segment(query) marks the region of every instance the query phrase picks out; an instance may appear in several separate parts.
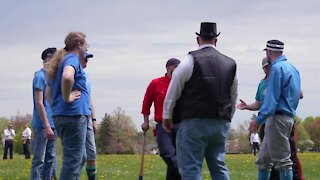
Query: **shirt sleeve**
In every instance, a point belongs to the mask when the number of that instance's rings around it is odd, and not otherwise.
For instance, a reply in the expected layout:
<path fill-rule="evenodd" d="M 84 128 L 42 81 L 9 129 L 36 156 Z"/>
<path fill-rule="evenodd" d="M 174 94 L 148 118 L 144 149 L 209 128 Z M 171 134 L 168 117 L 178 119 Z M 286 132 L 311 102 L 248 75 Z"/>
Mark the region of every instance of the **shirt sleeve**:
<path fill-rule="evenodd" d="M 262 105 L 258 114 L 258 116 L 256 119 L 259 124 L 262 124 L 269 116 L 273 115 L 276 109 L 279 99 L 281 91 L 281 81 L 280 81 L 282 77 L 281 75 L 281 71 L 279 68 L 275 67 L 274 66 L 271 70 L 268 80 L 267 91 L 264 101 Z"/>
<path fill-rule="evenodd" d="M 39 90 L 44 91 L 45 89 L 45 78 L 40 75 L 40 72 L 36 73 L 36 74 L 34 78 L 34 86 L 35 90 Z"/>
<path fill-rule="evenodd" d="M 64 67 L 68 66 L 72 66 L 75 70 L 77 73 L 80 69 L 79 70 L 80 64 L 78 57 L 77 59 L 77 56 L 72 56 L 74 57 L 69 57 L 71 58 L 66 59 L 64 66 Z"/>
<path fill-rule="evenodd" d="M 232 105 L 231 118 L 232 118 L 235 112 L 236 108 L 236 103 L 238 95 L 238 79 L 236 73 L 234 79 L 231 89 L 231 101 Z"/>
<path fill-rule="evenodd" d="M 191 77 L 193 72 L 194 63 L 193 58 L 191 55 L 187 55 L 184 61 L 183 61 L 177 66 L 172 75 L 172 78 L 170 82 L 166 96 L 164 101 L 163 110 L 163 118 L 166 119 L 172 119 L 173 111 L 174 106 L 175 108 L 176 102 L 180 97 L 185 84 Z"/>
<path fill-rule="evenodd" d="M 157 84 L 156 80 L 152 80 L 154 81 L 151 81 L 147 88 L 147 90 L 146 90 L 143 102 L 142 109 L 141 113 L 144 115 L 150 115 L 150 109 L 154 100 L 154 93 L 156 88 L 156 84 Z"/>

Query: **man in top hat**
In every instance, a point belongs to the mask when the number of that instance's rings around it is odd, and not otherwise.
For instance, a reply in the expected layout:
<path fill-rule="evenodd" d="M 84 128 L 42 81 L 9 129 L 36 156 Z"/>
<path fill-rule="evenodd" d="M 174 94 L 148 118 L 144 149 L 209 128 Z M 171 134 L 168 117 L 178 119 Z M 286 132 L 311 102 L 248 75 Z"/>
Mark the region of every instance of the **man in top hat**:
<path fill-rule="evenodd" d="M 269 40 L 266 45 L 265 51 L 271 68 L 268 80 L 266 95 L 257 117 L 252 123 L 251 126 L 254 130 L 259 128 L 259 124 L 265 123 L 265 134 L 256 164 L 259 170 L 258 175 L 259 180 L 269 179 L 272 165 L 273 165 L 275 169 L 279 171 L 280 180 L 284 180 L 285 179 L 290 180 L 293 178 L 292 169 L 292 162 L 290 159 L 290 146 L 289 139 L 294 123 L 294 117 L 296 114 L 296 110 L 299 102 L 301 90 L 300 85 L 300 76 L 298 70 L 293 65 L 288 62 L 286 57 L 283 55 L 284 43 L 278 40 Z"/>
<path fill-rule="evenodd" d="M 40 179 L 41 175 L 43 177 L 41 179 L 51 179 L 55 167 L 56 155 L 56 150 L 55 145 L 57 136 L 53 120 L 52 115 L 51 109 L 47 99 L 45 98 L 46 84 L 46 75 L 45 64 L 49 61 L 56 51 L 56 48 L 47 48 L 42 52 L 41 57 L 43 63 L 43 67 L 38 71 L 34 74 L 33 83 L 33 103 L 34 107 L 33 111 L 32 126 L 34 134 L 33 149 L 33 157 L 31 169 L 31 179 Z"/>
<path fill-rule="evenodd" d="M 8 125 L 8 128 L 4 130 L 5 142 L 4 152 L 3 159 L 7 159 L 7 154 L 9 149 L 10 156 L 10 159 L 13 159 L 13 148 L 14 142 L 15 130 L 14 130 L 12 125 L 10 125 L 12 124 Z"/>
<path fill-rule="evenodd" d="M 160 155 L 165 162 L 167 166 L 167 170 L 166 177 L 167 180 L 177 180 L 181 179 L 178 170 L 176 154 L 176 149 L 175 142 L 177 130 L 179 128 L 179 124 L 177 124 L 173 127 L 173 131 L 169 133 L 164 131 L 162 125 L 163 102 L 166 95 L 167 91 L 174 69 L 179 65 L 180 61 L 174 58 L 172 58 L 167 61 L 165 66 L 167 71 L 164 77 L 157 78 L 152 80 L 147 89 L 144 98 L 142 108 L 142 113 L 144 118 L 144 122 L 142 123 L 141 127 L 143 131 L 147 131 L 149 128 L 149 121 L 150 109 L 153 103 L 154 105 L 154 118 L 156 122 L 156 136 L 157 142 L 159 149 Z"/>
<path fill-rule="evenodd" d="M 172 129 L 173 123 L 173 109 L 177 110 L 179 118 L 181 120 L 180 127 L 177 134 L 177 155 L 179 171 L 183 180 L 197 180 L 201 179 L 201 171 L 204 158 L 205 157 L 212 179 L 230 179 L 228 171 L 225 162 L 225 155 L 226 151 L 225 146 L 230 127 L 231 120 L 234 113 L 237 94 L 236 62 L 232 59 L 219 52 L 216 48 L 218 34 L 216 28 L 216 23 L 208 22 L 201 23 L 200 33 L 196 33 L 199 49 L 190 52 L 177 68 L 173 74 L 164 103 L 163 122 L 163 126 L 169 133 Z"/>
<path fill-rule="evenodd" d="M 86 79 L 86 85 L 89 92 L 90 98 L 90 104 L 91 116 L 88 120 L 87 126 L 86 145 L 86 157 L 87 155 L 86 162 L 86 169 L 88 180 L 95 180 L 97 171 L 96 164 L 96 148 L 95 139 L 94 135 L 95 135 L 97 129 L 96 114 L 93 102 L 91 90 L 91 84 L 89 80 L 89 77 L 86 71 L 84 71 Z M 79 58 L 81 66 L 85 69 L 89 60 L 90 59 L 94 57 L 92 53 L 86 53 L 84 58 Z"/>

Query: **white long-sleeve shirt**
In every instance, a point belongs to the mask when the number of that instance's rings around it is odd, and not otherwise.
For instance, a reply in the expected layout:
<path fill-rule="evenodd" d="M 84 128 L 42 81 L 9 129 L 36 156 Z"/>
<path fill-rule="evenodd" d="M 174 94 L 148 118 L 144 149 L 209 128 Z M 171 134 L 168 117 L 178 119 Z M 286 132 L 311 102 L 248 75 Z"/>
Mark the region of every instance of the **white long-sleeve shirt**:
<path fill-rule="evenodd" d="M 252 133 L 250 137 L 250 142 L 252 145 L 255 141 L 256 142 L 260 144 L 260 141 L 258 133 Z"/>
<path fill-rule="evenodd" d="M 172 119 L 173 110 L 174 106 L 175 108 L 176 102 L 180 97 L 185 84 L 191 77 L 193 73 L 194 63 L 193 58 L 191 55 L 187 55 L 184 61 L 182 61 L 174 71 L 172 75 L 172 78 L 170 83 L 168 89 L 164 102 L 163 111 L 163 118 L 166 119 Z M 235 111 L 235 106 L 237 97 L 237 93 L 238 81 L 237 76 L 235 75 L 233 84 L 231 88 L 231 94 L 232 110 L 231 117 L 232 117 Z M 200 46 L 199 45 L 199 49 L 202 49 L 206 47 L 211 47 L 215 48 L 215 46 L 211 44 L 205 44 Z"/>
<path fill-rule="evenodd" d="M 22 139 L 31 139 L 31 136 L 32 132 L 30 128 L 28 127 L 26 128 L 25 128 L 22 134 Z"/>
<path fill-rule="evenodd" d="M 4 130 L 5 140 L 10 140 L 14 139 L 15 133 L 16 132 L 12 129 L 6 129 Z"/>

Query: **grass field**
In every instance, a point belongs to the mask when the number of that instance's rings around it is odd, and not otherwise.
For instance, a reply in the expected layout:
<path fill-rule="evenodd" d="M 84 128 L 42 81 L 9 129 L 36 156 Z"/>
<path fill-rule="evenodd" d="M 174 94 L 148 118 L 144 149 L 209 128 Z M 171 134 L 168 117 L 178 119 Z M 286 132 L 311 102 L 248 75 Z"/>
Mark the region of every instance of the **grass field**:
<path fill-rule="evenodd" d="M 98 166 L 98 179 L 119 180 L 131 180 L 138 179 L 139 166 L 140 160 L 140 155 L 99 155 L 97 160 Z M 257 179 L 257 170 L 254 165 L 255 157 L 251 154 L 227 154 L 226 159 L 230 174 L 232 180 L 253 180 Z M 15 154 L 13 160 L 4 160 L 0 159 L 0 180 L 15 179 L 30 179 L 30 174 L 31 160 L 25 160 L 24 156 Z M 320 165 L 320 153 L 300 153 L 299 155 L 303 169 L 303 173 L 306 180 L 316 180 L 320 179 L 320 173 L 319 169 Z M 165 180 L 165 165 L 159 156 L 155 155 L 145 155 L 145 169 L 144 180 Z M 210 174 L 205 165 L 204 164 L 203 179 L 210 179 Z M 83 169 L 81 179 L 87 179 L 85 172 Z M 59 156 L 59 163 L 61 163 L 61 156 Z"/>

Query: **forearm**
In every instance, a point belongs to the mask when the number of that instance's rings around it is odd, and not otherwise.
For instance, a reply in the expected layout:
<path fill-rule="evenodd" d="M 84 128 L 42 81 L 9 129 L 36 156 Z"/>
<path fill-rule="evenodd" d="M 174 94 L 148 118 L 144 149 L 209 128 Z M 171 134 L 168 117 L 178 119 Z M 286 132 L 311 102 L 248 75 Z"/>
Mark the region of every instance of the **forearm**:
<path fill-rule="evenodd" d="M 50 124 L 49 123 L 48 117 L 47 117 L 45 109 L 43 104 L 41 103 L 37 103 L 37 107 L 39 114 L 41 120 L 44 127 L 44 128 L 48 129 L 46 128 L 51 128 Z"/>
<path fill-rule="evenodd" d="M 63 71 L 62 78 L 62 83 L 61 87 L 63 99 L 64 101 L 69 102 L 69 98 L 74 84 L 74 80 L 75 70 L 72 66 L 66 66 Z"/>
<path fill-rule="evenodd" d="M 255 102 L 251 104 L 247 104 L 246 109 L 248 110 L 255 111 L 259 110 L 260 104 L 260 102 L 259 101 L 255 101 Z"/>
<path fill-rule="evenodd" d="M 71 93 L 74 82 L 74 79 L 72 78 L 63 77 L 62 82 L 62 87 L 61 87 L 63 98 L 64 101 L 68 102 L 70 96 L 70 92 Z"/>
<path fill-rule="evenodd" d="M 94 104 L 92 98 L 91 94 L 90 96 L 90 100 L 91 112 L 91 117 L 92 119 L 96 119 L 96 113 Z"/>
<path fill-rule="evenodd" d="M 149 115 L 144 115 L 144 123 L 148 123 L 149 125 Z"/>

